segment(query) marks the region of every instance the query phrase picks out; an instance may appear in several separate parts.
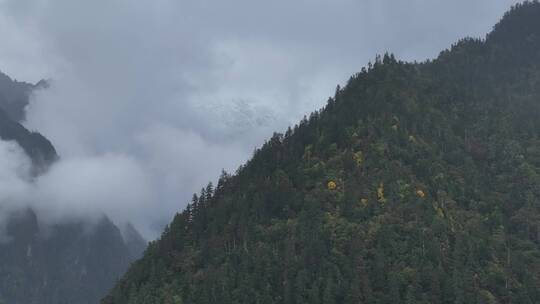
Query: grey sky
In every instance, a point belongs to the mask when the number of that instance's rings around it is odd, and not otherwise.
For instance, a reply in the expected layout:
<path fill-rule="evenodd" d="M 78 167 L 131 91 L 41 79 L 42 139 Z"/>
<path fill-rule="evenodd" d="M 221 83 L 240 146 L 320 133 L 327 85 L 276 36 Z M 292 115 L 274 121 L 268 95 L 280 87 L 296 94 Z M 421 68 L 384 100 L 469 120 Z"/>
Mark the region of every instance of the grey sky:
<path fill-rule="evenodd" d="M 29 109 L 27 126 L 40 131 L 52 140 L 62 157 L 61 163 L 39 182 L 39 191 L 55 209 L 72 210 L 69 214 L 105 211 L 118 221 L 131 220 L 149 236 L 154 236 L 173 214 L 184 206 L 191 194 L 210 180 L 215 180 L 221 169 L 234 170 L 274 131 L 281 131 L 307 113 L 322 106 L 337 84 L 344 82 L 377 54 L 389 51 L 406 60 L 426 60 L 464 36 L 483 37 L 515 1 L 500 0 L 450 1 L 428 0 L 342 0 L 254 1 L 244 0 L 216 1 L 200 0 L 192 1 L 164 0 L 142 1 L 116 0 L 0 0 L 0 69 L 17 79 L 31 81 L 53 78 L 52 88 L 37 93 Z"/>

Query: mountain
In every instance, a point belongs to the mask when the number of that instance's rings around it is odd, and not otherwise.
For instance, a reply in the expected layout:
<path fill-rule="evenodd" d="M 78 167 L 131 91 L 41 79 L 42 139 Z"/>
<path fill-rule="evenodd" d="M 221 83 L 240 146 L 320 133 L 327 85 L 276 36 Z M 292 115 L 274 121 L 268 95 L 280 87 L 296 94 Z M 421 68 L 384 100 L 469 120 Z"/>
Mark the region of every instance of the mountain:
<path fill-rule="evenodd" d="M 119 229 L 107 218 L 103 217 L 100 222 L 91 227 L 87 224 L 78 222 L 41 227 L 33 210 L 25 209 L 10 215 L 6 233 L 10 238 L 9 242 L 0 244 L 0 303 L 29 304 L 96 303 L 125 271 L 131 262 L 139 256 L 132 256 L 132 249 L 124 240 Z"/>
<path fill-rule="evenodd" d="M 44 225 L 33 210 L 21 206 L 18 211 L 8 213 L 2 205 L 7 202 L 0 202 L 0 212 L 2 212 L 2 237 L 0 241 L 0 303 L 19 304 L 90 304 L 97 303 L 106 293 L 115 282 L 127 269 L 130 263 L 141 256 L 147 243 L 130 224 L 122 231 L 105 216 L 95 225 L 76 221 L 52 225 Z M 5 96 L 11 96 L 16 102 L 15 93 L 5 88 L 17 88 L 23 84 L 15 82 L 6 85 L 6 76 L 0 75 L 0 139 L 17 142 L 32 161 L 32 173 L 34 177 L 45 174 L 48 168 L 59 158 L 52 143 L 41 134 L 29 131 L 12 117 L 14 111 L 9 113 L 2 108 L 5 104 Z"/>
<path fill-rule="evenodd" d="M 381 57 L 350 79 L 344 88 L 339 88 L 323 109 L 313 113 L 283 135 L 276 134 L 256 152 L 252 158 L 233 175 L 223 174 L 215 188 L 210 183 L 182 212 L 177 214 L 158 240 L 151 243 L 142 259 L 136 262 L 101 303 L 105 304 L 144 303 L 265 303 L 352 303 L 380 304 L 407 303 L 459 304 L 466 303 L 540 303 L 540 149 L 540 3 L 534 1 L 518 5 L 511 9 L 484 39 L 463 39 L 433 60 L 420 63 L 399 62 L 391 54 Z"/>
<path fill-rule="evenodd" d="M 32 162 L 35 174 L 45 171 L 58 157 L 55 149 L 49 140 L 39 133 L 29 131 L 19 123 L 11 119 L 5 111 L 0 108 L 0 139 L 7 141 L 16 141 L 30 158 Z"/>
<path fill-rule="evenodd" d="M 58 158 L 56 151 L 51 142 L 38 132 L 32 132 L 23 127 L 20 123 L 25 117 L 25 109 L 29 102 L 30 95 L 33 90 L 39 88 L 47 88 L 47 82 L 41 81 L 34 85 L 24 82 L 20 82 L 13 80 L 8 76 L 0 72 L 0 139 L 7 141 L 16 141 L 22 148 L 32 161 L 35 175 L 43 171 Z"/>
<path fill-rule="evenodd" d="M 129 260 L 134 261 L 140 258 L 147 246 L 147 242 L 140 234 L 131 223 L 128 223 L 123 226 L 122 232 L 122 237 L 127 248 L 129 253 Z"/>
<path fill-rule="evenodd" d="M 0 106 L 12 120 L 19 122 L 25 120 L 25 111 L 26 107 L 29 103 L 30 96 L 33 90 L 41 88 L 46 88 L 48 85 L 46 81 L 42 80 L 35 84 L 26 83 L 13 80 L 7 75 L 0 72 Z"/>

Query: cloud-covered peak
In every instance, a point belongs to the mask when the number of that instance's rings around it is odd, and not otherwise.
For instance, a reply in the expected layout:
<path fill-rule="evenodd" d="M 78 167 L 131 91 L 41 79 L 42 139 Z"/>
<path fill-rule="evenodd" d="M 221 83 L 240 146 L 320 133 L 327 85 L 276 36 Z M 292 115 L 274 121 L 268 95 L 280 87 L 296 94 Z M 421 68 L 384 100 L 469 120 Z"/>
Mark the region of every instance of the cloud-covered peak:
<path fill-rule="evenodd" d="M 222 168 L 232 171 L 248 157 L 256 147 L 275 131 L 282 131 L 307 113 L 323 105 L 338 83 L 342 83 L 377 54 L 391 50 L 401 59 L 420 60 L 436 56 L 438 51 L 463 36 L 483 36 L 514 1 L 379 1 L 276 1 L 256 2 L 243 0 L 223 1 L 182 1 L 164 0 L 148 1 L 100 0 L 96 1 L 4 0 L 0 2 L 0 33 L 5 47 L 0 48 L 0 66 L 9 74 L 33 82 L 43 78 L 54 78 L 49 88 L 36 93 L 28 111 L 27 127 L 43 132 L 54 143 L 62 159 L 43 184 L 64 180 L 81 193 L 43 193 L 49 199 L 71 203 L 85 212 L 94 205 L 112 213 L 122 210 L 144 231 L 159 231 L 175 212 L 183 208 L 193 192 L 218 176 Z M 85 188 L 85 183 L 98 188 Z"/>

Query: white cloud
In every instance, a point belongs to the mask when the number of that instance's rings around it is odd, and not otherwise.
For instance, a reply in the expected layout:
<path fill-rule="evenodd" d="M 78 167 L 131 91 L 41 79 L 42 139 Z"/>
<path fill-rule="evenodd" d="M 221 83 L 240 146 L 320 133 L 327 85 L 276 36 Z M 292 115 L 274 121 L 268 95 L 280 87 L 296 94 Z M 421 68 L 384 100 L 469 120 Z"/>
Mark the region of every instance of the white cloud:
<path fill-rule="evenodd" d="M 42 221 L 58 223 L 64 221 L 91 219 L 99 219 L 104 212 L 117 223 L 124 223 L 131 220 L 135 220 L 133 210 L 143 210 L 152 197 L 144 171 L 136 161 L 125 155 L 118 155 L 109 154 L 98 157 L 74 158 L 64 159 L 57 163 L 45 174 L 37 178 L 33 186 L 33 209 L 36 210 Z"/>
<path fill-rule="evenodd" d="M 52 88 L 37 93 L 29 109 L 27 127 L 40 131 L 51 140 L 63 159 L 49 174 L 38 182 L 42 196 L 69 209 L 78 209 L 80 214 L 99 208 L 113 215 L 123 212 L 138 223 L 138 228 L 156 233 L 189 199 L 191 194 L 210 180 L 215 180 L 222 168 L 233 169 L 249 157 L 254 148 L 275 131 L 281 131 L 305 114 L 322 106 L 337 84 L 342 83 L 377 54 L 388 50 L 407 60 L 420 60 L 437 55 L 439 51 L 463 36 L 483 36 L 514 1 L 424 1 L 339 0 L 259 1 L 158 0 L 149 1 L 106 0 L 0 0 L 0 33 L 4 33 L 0 50 L 0 67 L 15 77 L 36 81 L 42 77 L 54 79 Z M 71 184 L 71 192 L 58 188 L 64 181 Z M 96 188 L 85 188 L 89 184 L 95 184 Z"/>
<path fill-rule="evenodd" d="M 100 157 L 72 158 L 64 159 L 54 165 L 44 174 L 34 178 L 31 173 L 31 162 L 17 143 L 12 141 L 0 141 L 0 224 L 5 225 L 11 213 L 31 207 L 38 215 L 41 222 L 48 224 L 76 221 L 93 222 L 100 219 L 103 214 L 108 214 L 116 223 L 124 223 L 130 221 L 136 221 L 142 228 L 146 228 L 143 219 L 143 213 L 152 196 L 144 171 L 136 161 L 125 155 L 104 155 Z M 5 240 L 4 227 L 0 228 L 0 241 Z M 137 218 L 132 210 L 137 210 L 141 212 Z M 147 235 L 155 232 L 146 230 Z"/>

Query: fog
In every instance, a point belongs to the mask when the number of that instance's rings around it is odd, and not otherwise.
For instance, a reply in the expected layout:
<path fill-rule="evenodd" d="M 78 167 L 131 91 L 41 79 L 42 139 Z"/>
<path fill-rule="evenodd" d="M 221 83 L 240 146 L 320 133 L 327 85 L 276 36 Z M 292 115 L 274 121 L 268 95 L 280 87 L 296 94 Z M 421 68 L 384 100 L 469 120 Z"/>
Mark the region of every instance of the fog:
<path fill-rule="evenodd" d="M 1 143 L 1 167 L 0 199 L 3 211 L 12 207 L 14 201 L 23 201 L 34 206 L 49 221 L 61 221 L 67 218 L 89 218 L 105 213 L 117 222 L 130 221 L 149 238 L 156 237 L 175 212 L 182 210 L 193 193 L 210 181 L 215 181 L 222 168 L 232 172 L 252 155 L 253 150 L 275 131 L 282 131 L 305 114 L 322 106 L 337 84 L 343 83 L 378 54 L 388 51 L 405 60 L 423 60 L 434 57 L 443 49 L 464 36 L 483 37 L 515 1 L 349 0 L 250 1 L 244 0 L 219 1 L 37 0 L 1 0 L 0 5 L 0 69 L 16 79 L 35 82 L 43 78 L 52 79 L 50 88 L 35 92 L 27 112 L 26 127 L 43 133 L 55 145 L 62 159 L 44 175 L 31 181 L 23 172 L 29 163 L 13 143 Z"/>

